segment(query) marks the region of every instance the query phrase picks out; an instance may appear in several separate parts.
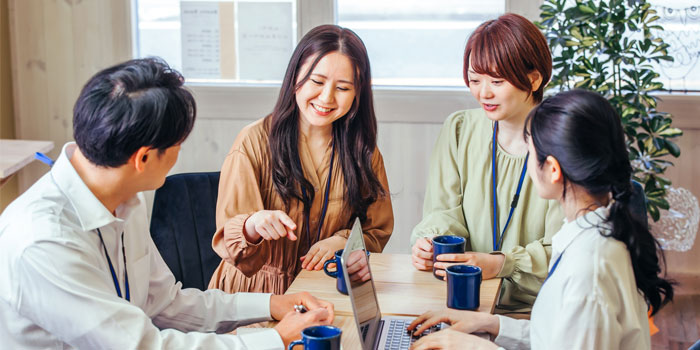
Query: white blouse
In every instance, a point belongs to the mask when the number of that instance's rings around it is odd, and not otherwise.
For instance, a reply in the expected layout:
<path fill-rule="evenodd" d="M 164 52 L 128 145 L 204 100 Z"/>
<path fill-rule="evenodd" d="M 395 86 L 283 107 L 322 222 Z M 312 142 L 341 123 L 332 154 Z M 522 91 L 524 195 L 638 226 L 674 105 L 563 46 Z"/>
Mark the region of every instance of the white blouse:
<path fill-rule="evenodd" d="M 553 238 L 549 271 L 561 255 L 558 265 L 541 289 L 532 310 L 531 320 L 517 320 L 499 315 L 500 331 L 495 341 L 498 345 L 508 349 L 649 349 L 651 344 L 646 302 L 637 288 L 629 254 L 625 244 L 611 237 L 605 237 L 600 233 L 609 233 L 610 225 L 604 222 L 609 214 L 609 208 L 601 207 L 578 218 L 572 222 L 567 222 Z"/>

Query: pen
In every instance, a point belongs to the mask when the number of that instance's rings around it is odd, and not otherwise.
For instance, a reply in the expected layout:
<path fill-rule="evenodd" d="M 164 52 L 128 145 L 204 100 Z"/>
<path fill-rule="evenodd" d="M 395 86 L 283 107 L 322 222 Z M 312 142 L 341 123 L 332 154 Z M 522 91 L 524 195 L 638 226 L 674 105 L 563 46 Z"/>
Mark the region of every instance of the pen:
<path fill-rule="evenodd" d="M 299 313 L 304 313 L 308 311 L 306 307 L 303 305 L 294 305 L 294 310 Z"/>

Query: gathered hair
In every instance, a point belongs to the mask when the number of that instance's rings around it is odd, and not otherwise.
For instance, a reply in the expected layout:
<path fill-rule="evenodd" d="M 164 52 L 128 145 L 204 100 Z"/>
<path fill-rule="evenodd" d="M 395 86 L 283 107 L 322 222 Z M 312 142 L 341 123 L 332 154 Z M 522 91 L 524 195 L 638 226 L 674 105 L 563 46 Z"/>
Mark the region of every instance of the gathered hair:
<path fill-rule="evenodd" d="M 338 52 L 349 58 L 354 68 L 354 86 L 356 93 L 351 107 L 346 115 L 332 123 L 333 146 L 344 177 L 345 187 L 345 198 L 352 213 L 349 223 L 357 216 L 362 222 L 366 221 L 366 209 L 380 197 L 387 194 L 372 167 L 372 158 L 376 146 L 377 124 L 374 110 L 369 60 L 365 46 L 359 37 L 351 30 L 334 25 L 322 25 L 312 29 L 299 42 L 292 55 L 285 74 L 277 102 L 272 113 L 266 117 L 265 122 L 269 130 L 269 147 L 270 153 L 269 168 L 275 188 L 289 209 L 291 199 L 296 198 L 304 204 L 304 215 L 308 219 L 315 194 L 314 187 L 305 177 L 301 166 L 298 147 L 299 129 L 299 111 L 295 97 L 297 91 L 309 78 L 314 68 L 323 57 L 332 52 Z M 301 67 L 310 60 L 311 66 L 303 77 L 299 77 Z M 305 188 L 308 198 L 302 198 L 301 188 Z"/>
<path fill-rule="evenodd" d="M 608 101 L 597 93 L 583 90 L 574 90 L 560 93 L 545 100 L 531 111 L 526 122 L 525 137 L 531 137 L 535 149 L 537 162 L 540 168 L 550 154 L 559 162 L 564 178 L 564 188 L 570 183 L 580 186 L 593 196 L 612 195 L 612 202 L 607 222 L 612 229 L 604 236 L 611 237 L 624 243 L 630 255 L 636 283 L 638 290 L 642 292 L 653 314 L 674 297 L 672 282 L 661 277 L 660 259 L 664 259 L 660 246 L 649 230 L 645 215 L 635 215 L 632 209 L 631 199 L 634 192 L 632 181 L 632 169 L 628 156 L 623 129 L 620 118 Z"/>

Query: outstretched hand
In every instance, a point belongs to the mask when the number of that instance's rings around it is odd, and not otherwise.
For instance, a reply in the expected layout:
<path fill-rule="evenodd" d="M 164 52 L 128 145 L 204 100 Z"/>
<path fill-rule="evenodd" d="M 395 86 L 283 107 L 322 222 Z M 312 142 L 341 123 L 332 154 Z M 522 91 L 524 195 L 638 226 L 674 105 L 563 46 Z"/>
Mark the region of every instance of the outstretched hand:
<path fill-rule="evenodd" d="M 249 242 L 256 243 L 262 239 L 267 240 L 277 240 L 286 237 L 293 241 L 298 240 L 294 231 L 297 228 L 295 223 L 285 212 L 278 210 L 261 210 L 253 214 L 245 221 L 244 228 L 244 236 Z"/>

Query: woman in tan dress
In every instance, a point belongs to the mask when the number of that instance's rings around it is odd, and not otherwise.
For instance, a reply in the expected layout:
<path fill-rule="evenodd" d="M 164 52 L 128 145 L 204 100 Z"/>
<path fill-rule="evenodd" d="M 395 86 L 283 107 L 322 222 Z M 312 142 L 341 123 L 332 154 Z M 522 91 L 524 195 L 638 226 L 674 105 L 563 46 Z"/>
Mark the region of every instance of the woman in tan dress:
<path fill-rule="evenodd" d="M 381 252 L 390 237 L 393 227 L 393 214 L 382 156 L 376 146 L 376 120 L 373 106 L 369 60 L 363 43 L 352 31 L 333 25 L 323 25 L 313 29 L 300 41 L 293 54 L 287 69 L 276 106 L 270 115 L 245 127 L 238 136 L 222 166 L 217 207 L 217 230 L 213 239 L 213 248 L 222 259 L 208 286 L 230 292 L 253 292 L 284 293 L 301 269 L 320 270 L 324 261 L 332 257 L 335 251 L 344 247 L 353 219 L 360 217 L 367 246 L 370 251 Z"/>

